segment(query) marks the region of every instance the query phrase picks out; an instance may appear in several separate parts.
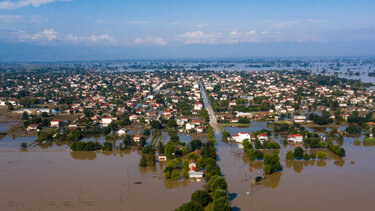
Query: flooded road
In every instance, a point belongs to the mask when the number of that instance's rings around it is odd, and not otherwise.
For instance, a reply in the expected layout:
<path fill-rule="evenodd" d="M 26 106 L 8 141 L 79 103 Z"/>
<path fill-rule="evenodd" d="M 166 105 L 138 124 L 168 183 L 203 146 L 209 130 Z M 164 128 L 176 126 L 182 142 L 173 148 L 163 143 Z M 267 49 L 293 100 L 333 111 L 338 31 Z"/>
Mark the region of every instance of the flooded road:
<path fill-rule="evenodd" d="M 86 152 L 70 152 L 69 147 L 63 143 L 46 144 L 31 148 L 26 153 L 19 150 L 20 143 L 32 144 L 36 137 L 14 138 L 7 136 L 0 140 L 0 177 L 2 181 L 0 185 L 0 210 L 173 210 L 190 199 L 191 193 L 202 188 L 204 183 L 197 183 L 186 180 L 175 181 L 163 179 L 162 173 L 165 163 L 161 162 L 157 163 L 155 167 L 141 168 L 138 165 L 141 156 L 140 151 Z M 258 173 L 258 169 L 263 169 L 263 161 L 250 161 L 237 144 L 229 144 L 222 141 L 220 125 L 211 120 L 211 124 L 215 129 L 215 137 L 217 144 L 218 163 L 227 182 L 231 205 L 238 210 L 373 210 L 375 202 L 372 198 L 375 191 L 375 185 L 373 181 L 375 177 L 375 146 L 371 146 L 355 143 L 353 138 L 344 137 L 344 146 L 347 156 L 343 159 L 328 151 L 328 160 L 296 161 L 285 161 L 286 151 L 294 149 L 294 145 L 283 146 L 278 151 L 283 167 L 283 171 L 267 176 L 263 182 L 252 186 L 252 181 Z M 269 129 L 267 122 L 253 122 L 247 127 L 224 127 L 232 135 L 239 132 L 252 132 L 262 129 Z M 170 133 L 158 131 L 159 135 L 154 139 L 166 143 L 170 138 Z M 105 136 L 87 138 L 83 141 L 92 141 L 105 142 Z M 190 135 L 178 134 L 182 142 L 188 142 L 192 139 Z M 203 94 L 205 105 L 209 105 L 207 95 Z M 279 137 L 272 136 L 273 140 L 280 143 Z M 214 114 L 212 110 L 209 117 L 213 120 Z M 152 134 L 147 142 L 152 141 Z"/>
<path fill-rule="evenodd" d="M 250 161 L 247 156 L 237 144 L 230 144 L 222 142 L 221 130 L 215 132 L 215 138 L 217 142 L 218 163 L 227 182 L 232 206 L 236 209 L 245 210 L 361 210 L 373 210 L 375 202 L 372 198 L 372 193 L 375 192 L 375 184 L 373 180 L 375 177 L 375 166 L 373 163 L 375 159 L 375 147 L 366 146 L 353 144 L 354 138 L 344 138 L 344 146 L 347 156 L 343 159 L 327 150 L 328 160 L 294 161 L 285 161 L 286 152 L 295 148 L 293 145 L 283 146 L 279 151 L 280 160 L 284 171 L 268 175 L 262 183 L 256 185 L 252 185 L 252 180 L 260 173 L 256 170 L 263 168 L 263 161 Z M 232 135 L 239 132 L 252 132 L 262 129 L 269 129 L 266 122 L 253 122 L 247 127 L 227 127 L 224 129 Z M 202 94 L 205 103 L 208 102 L 207 96 Z M 271 136 L 276 142 L 281 143 L 277 137 Z"/>
<path fill-rule="evenodd" d="M 321 161 L 316 160 L 310 161 L 285 161 L 285 155 L 287 151 L 293 149 L 293 146 L 282 147 L 279 154 L 284 171 L 267 176 L 263 183 L 258 185 L 251 185 L 251 180 L 255 178 L 258 169 L 263 168 L 263 161 L 249 161 L 246 155 L 239 149 L 237 144 L 232 144 L 220 143 L 218 149 L 218 153 L 221 157 L 219 163 L 222 170 L 228 183 L 228 190 L 233 195 L 232 206 L 246 210 L 317 210 L 321 209 L 328 210 L 371 210 L 375 206 L 375 202 L 371 200 L 372 194 L 375 190 L 375 183 L 372 181 L 375 176 L 375 165 L 372 163 L 375 158 L 375 147 L 357 146 L 353 145 L 352 140 L 346 140 L 344 147 L 347 153 L 347 157 L 342 159 L 332 153 L 328 152 L 328 159 Z M 250 171 L 250 164 L 255 170 Z M 245 193 L 250 191 L 250 196 Z"/>

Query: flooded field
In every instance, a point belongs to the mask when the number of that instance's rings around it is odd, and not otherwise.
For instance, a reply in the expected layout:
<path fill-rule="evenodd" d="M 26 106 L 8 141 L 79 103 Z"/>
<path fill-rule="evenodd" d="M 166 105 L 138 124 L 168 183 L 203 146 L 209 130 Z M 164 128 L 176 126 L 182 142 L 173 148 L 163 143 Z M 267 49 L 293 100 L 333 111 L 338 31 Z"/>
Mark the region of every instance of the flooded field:
<path fill-rule="evenodd" d="M 0 176 L 5 182 L 0 183 L 0 210 L 128 210 L 172 210 L 190 199 L 191 193 L 201 188 L 203 184 L 187 181 L 176 181 L 164 180 L 162 176 L 161 167 L 165 163 L 158 163 L 155 168 L 138 168 L 140 156 L 139 152 L 111 152 L 107 153 L 85 152 L 56 152 L 42 151 L 40 152 L 0 152 Z"/>
<path fill-rule="evenodd" d="M 156 210 L 172 210 L 190 199 L 191 193 L 202 188 L 205 182 L 197 183 L 186 180 L 175 181 L 165 180 L 162 176 L 163 162 L 157 163 L 156 167 L 142 168 L 138 166 L 141 155 L 139 151 L 87 152 L 70 152 L 69 147 L 63 143 L 44 144 L 32 147 L 25 152 L 20 151 L 19 145 L 24 142 L 32 144 L 36 137 L 13 138 L 7 136 L 0 140 L 0 176 L 5 182 L 0 183 L 0 210 Z M 252 185 L 252 181 L 258 173 L 258 169 L 263 169 L 263 161 L 250 161 L 237 144 L 222 143 L 220 134 L 216 134 L 218 157 L 218 162 L 227 181 L 232 206 L 238 210 L 316 210 L 321 209 L 338 210 L 370 210 L 375 204 L 371 198 L 375 188 L 373 181 L 375 177 L 375 166 L 373 162 L 375 158 L 375 146 L 367 146 L 353 142 L 354 138 L 345 137 L 344 146 L 347 156 L 343 159 L 328 151 L 328 160 L 296 161 L 285 161 L 286 152 L 293 149 L 295 145 L 282 146 L 279 152 L 284 171 L 270 175 L 260 184 Z M 269 129 L 266 122 L 253 122 L 247 127 L 225 127 L 224 129 L 233 134 L 240 132 L 252 132 L 262 129 Z M 171 138 L 167 132 L 161 132 L 155 135 L 154 142 L 161 141 L 165 143 Z M 92 141 L 105 142 L 105 138 L 101 136 L 94 136 L 83 141 Z M 180 141 L 187 142 L 192 139 L 189 135 L 179 133 Z M 280 143 L 280 136 L 271 138 Z M 153 133 L 147 141 L 152 142 Z M 324 132 L 330 129 L 318 129 Z"/>
<path fill-rule="evenodd" d="M 347 155 L 344 159 L 340 158 L 328 150 L 328 160 L 294 161 L 284 161 L 287 150 L 291 150 L 296 146 L 290 145 L 282 147 L 279 154 L 283 167 L 283 171 L 267 176 L 265 180 L 260 184 L 252 185 L 252 181 L 257 174 L 257 169 L 263 168 L 263 161 L 250 161 L 237 144 L 233 144 L 219 143 L 218 152 L 220 159 L 219 164 L 227 180 L 232 199 L 232 206 L 244 210 L 317 210 L 321 209 L 328 210 L 371 210 L 375 203 L 371 200 L 372 194 L 375 190 L 375 185 L 372 180 L 375 176 L 375 167 L 372 162 L 375 158 L 375 147 L 359 145 L 353 143 L 354 138 L 345 138 L 344 145 Z M 261 127 L 266 128 L 264 123 L 255 123 L 254 127 L 250 128 L 224 128 L 232 134 L 242 131 L 253 131 L 255 127 Z M 252 172 L 250 166 L 255 169 Z"/>
<path fill-rule="evenodd" d="M 17 121 L 13 121 L 6 118 L 0 117 L 0 133 L 3 132 L 8 131 L 6 130 L 10 129 L 11 126 L 17 124 Z"/>

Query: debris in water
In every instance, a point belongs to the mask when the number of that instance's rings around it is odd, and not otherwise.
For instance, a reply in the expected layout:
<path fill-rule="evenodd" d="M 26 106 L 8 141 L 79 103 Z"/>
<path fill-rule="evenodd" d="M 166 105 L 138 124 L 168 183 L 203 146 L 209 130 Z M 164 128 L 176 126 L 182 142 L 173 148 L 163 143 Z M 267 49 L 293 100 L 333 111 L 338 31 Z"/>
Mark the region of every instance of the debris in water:
<path fill-rule="evenodd" d="M 134 182 L 134 184 L 142 184 L 142 182 Z"/>

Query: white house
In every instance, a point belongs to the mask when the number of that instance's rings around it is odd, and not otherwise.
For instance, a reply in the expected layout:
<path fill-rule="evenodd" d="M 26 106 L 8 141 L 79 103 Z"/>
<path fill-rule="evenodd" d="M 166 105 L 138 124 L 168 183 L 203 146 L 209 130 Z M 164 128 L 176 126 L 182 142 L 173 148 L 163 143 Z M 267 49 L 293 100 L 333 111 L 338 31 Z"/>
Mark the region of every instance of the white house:
<path fill-rule="evenodd" d="M 229 104 L 229 106 L 236 106 L 236 104 L 237 106 L 236 101 L 230 101 Z"/>
<path fill-rule="evenodd" d="M 185 126 L 186 130 L 190 130 L 195 128 L 195 125 L 190 123 L 186 123 Z"/>
<path fill-rule="evenodd" d="M 132 115 L 130 115 L 129 118 L 130 121 L 136 121 L 138 118 L 138 116 L 134 114 Z"/>
<path fill-rule="evenodd" d="M 50 126 L 53 127 L 59 127 L 60 126 L 60 122 L 62 121 L 59 120 L 53 120 L 50 122 Z"/>
<path fill-rule="evenodd" d="M 257 136 L 258 140 L 262 143 L 265 143 L 263 142 L 268 141 L 268 136 L 264 134 L 260 134 L 258 135 Z"/>
<path fill-rule="evenodd" d="M 249 139 L 247 140 L 251 141 L 251 138 L 249 133 L 243 132 L 242 132 L 232 135 L 232 140 L 236 142 L 241 143 L 246 139 Z"/>
<path fill-rule="evenodd" d="M 197 179 L 195 180 L 200 181 L 203 177 L 203 172 L 197 171 L 196 165 L 196 161 L 192 160 L 191 160 L 187 163 L 189 163 L 189 178 L 192 179 Z"/>
<path fill-rule="evenodd" d="M 236 111 L 236 117 L 242 117 L 253 118 L 254 115 L 251 113 L 246 112 L 242 112 Z"/>
<path fill-rule="evenodd" d="M 106 118 L 102 118 L 101 122 L 102 120 L 102 124 L 107 125 L 111 123 L 112 123 L 112 118 L 108 117 L 104 117 Z"/>
<path fill-rule="evenodd" d="M 293 134 L 288 136 L 288 141 L 289 141 L 300 144 L 303 143 L 303 136 L 300 134 Z"/>
<path fill-rule="evenodd" d="M 119 130 L 118 129 L 117 134 L 118 136 L 122 136 L 126 135 L 127 132 L 126 129 L 123 128 Z"/>
<path fill-rule="evenodd" d="M 140 140 L 143 136 L 139 134 L 138 134 L 134 136 L 134 142 L 139 142 Z"/>
<path fill-rule="evenodd" d="M 293 120 L 295 121 L 293 122 L 300 123 L 304 123 L 306 120 L 306 116 L 300 115 L 295 115 Z"/>
<path fill-rule="evenodd" d="M 198 127 L 197 128 L 197 132 L 199 133 L 203 133 L 206 127 L 204 126 L 200 126 Z"/>
<path fill-rule="evenodd" d="M 197 101 L 194 105 L 194 110 L 201 110 L 203 107 L 202 103 L 198 102 Z"/>

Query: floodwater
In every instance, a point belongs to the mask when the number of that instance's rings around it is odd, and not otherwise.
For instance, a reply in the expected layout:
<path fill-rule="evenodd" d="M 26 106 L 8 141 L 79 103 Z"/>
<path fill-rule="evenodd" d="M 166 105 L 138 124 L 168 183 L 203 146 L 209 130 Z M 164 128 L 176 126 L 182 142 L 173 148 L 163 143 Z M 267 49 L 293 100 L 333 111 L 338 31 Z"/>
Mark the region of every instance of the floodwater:
<path fill-rule="evenodd" d="M 137 167 L 141 154 L 136 151 L 117 152 L 119 151 L 101 153 L 93 152 L 38 151 L 34 152 L 0 152 L 0 177 L 3 181 L 0 185 L 0 210 L 171 210 L 190 200 L 190 196 L 194 191 L 202 188 L 203 183 L 198 183 L 187 181 L 177 181 L 165 180 L 162 176 L 163 163 L 157 163 L 156 167 L 143 168 Z"/>
<path fill-rule="evenodd" d="M 375 190 L 375 183 L 372 181 L 375 176 L 375 165 L 372 164 L 375 157 L 375 147 L 359 145 L 353 143 L 354 138 L 345 137 L 344 146 L 347 156 L 343 159 L 327 150 L 328 160 L 294 161 L 285 161 L 285 155 L 288 150 L 293 150 L 294 145 L 283 146 L 279 151 L 280 160 L 283 167 L 283 171 L 267 176 L 265 180 L 261 183 L 256 185 L 252 185 L 252 180 L 259 174 L 258 169 L 263 169 L 263 161 L 250 161 L 237 144 L 218 143 L 219 164 L 226 179 L 232 201 L 231 202 L 233 207 L 243 210 L 317 210 L 321 209 L 328 210 L 373 210 L 375 203 L 372 199 L 372 194 Z M 253 128 L 234 128 L 226 127 L 225 129 L 232 134 L 236 133 L 240 131 L 247 132 L 253 131 Z M 265 122 L 262 127 L 267 129 Z M 257 122 L 258 131 L 260 125 Z M 254 169 L 250 172 L 250 166 Z"/>
<path fill-rule="evenodd" d="M 0 185 L 0 210 L 173 210 L 190 199 L 191 193 L 202 188 L 204 182 L 198 183 L 187 180 L 173 181 L 162 178 L 162 171 L 166 162 L 158 162 L 155 167 L 140 168 L 138 164 L 141 156 L 140 151 L 84 152 L 70 152 L 67 144 L 46 144 L 33 147 L 24 152 L 19 150 L 19 145 L 24 142 L 32 144 L 36 137 L 13 138 L 6 136 L 0 142 L 0 177 L 3 181 Z M 216 134 L 217 144 L 218 162 L 227 181 L 232 207 L 244 210 L 315 210 L 321 209 L 330 210 L 371 210 L 375 205 L 372 194 L 375 190 L 375 166 L 373 162 L 375 158 L 375 146 L 371 146 L 355 143 L 353 138 L 345 137 L 344 146 L 347 156 L 343 159 L 328 151 L 328 160 L 294 161 L 285 161 L 286 151 L 294 149 L 294 145 L 283 146 L 278 150 L 283 167 L 283 171 L 267 176 L 263 182 L 252 186 L 252 181 L 263 166 L 263 161 L 250 161 L 237 144 L 222 143 L 220 134 Z M 266 122 L 253 122 L 247 127 L 224 127 L 231 135 L 240 132 L 252 132 L 262 129 L 269 129 Z M 167 142 L 170 136 L 167 132 L 160 132 L 161 136 L 157 140 Z M 181 141 L 186 142 L 192 140 L 189 135 L 179 134 Z M 93 137 L 86 140 L 104 142 L 104 137 Z M 272 137 L 276 141 L 280 143 L 279 137 Z M 152 134 L 147 142 L 152 140 Z"/>
<path fill-rule="evenodd" d="M 17 124 L 17 121 L 10 120 L 6 118 L 2 117 L 0 117 L 0 132 L 4 132 L 8 130 L 12 125 Z"/>

